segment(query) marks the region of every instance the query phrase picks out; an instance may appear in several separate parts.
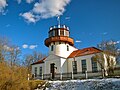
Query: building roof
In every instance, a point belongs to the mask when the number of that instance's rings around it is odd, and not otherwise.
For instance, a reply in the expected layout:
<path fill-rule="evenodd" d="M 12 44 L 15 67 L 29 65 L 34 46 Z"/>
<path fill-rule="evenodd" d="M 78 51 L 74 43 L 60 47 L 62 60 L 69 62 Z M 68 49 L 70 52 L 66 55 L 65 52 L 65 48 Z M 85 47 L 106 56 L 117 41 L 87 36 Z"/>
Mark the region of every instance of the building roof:
<path fill-rule="evenodd" d="M 89 48 L 85 48 L 80 50 L 73 51 L 68 57 L 68 58 L 72 58 L 75 57 L 88 55 L 102 52 L 103 51 L 99 49 L 94 47 L 87 47 Z"/>
<path fill-rule="evenodd" d="M 45 62 L 43 61 L 47 58 L 46 57 L 41 60 L 38 60 L 38 61 L 30 65 L 40 64 Z"/>
<path fill-rule="evenodd" d="M 93 54 L 102 52 L 103 51 L 99 49 L 94 47 L 87 47 L 89 48 L 85 48 L 80 50 L 76 50 L 71 53 L 68 57 L 68 58 L 72 58 L 82 56 Z M 43 58 L 43 59 L 36 62 L 30 65 L 40 64 L 44 63 L 44 61 L 46 58 L 47 57 Z"/>

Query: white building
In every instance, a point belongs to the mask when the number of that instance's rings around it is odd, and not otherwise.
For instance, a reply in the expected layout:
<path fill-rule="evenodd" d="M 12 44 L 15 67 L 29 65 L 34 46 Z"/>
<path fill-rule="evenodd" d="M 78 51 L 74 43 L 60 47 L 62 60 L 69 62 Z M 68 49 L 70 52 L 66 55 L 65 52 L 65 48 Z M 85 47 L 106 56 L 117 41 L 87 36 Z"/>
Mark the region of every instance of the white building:
<path fill-rule="evenodd" d="M 47 57 L 32 64 L 32 74 L 33 74 L 37 77 L 35 78 L 40 78 L 44 79 L 53 78 L 53 79 L 55 78 L 62 79 L 66 77 L 70 77 L 74 78 L 77 77 L 81 78 L 85 76 L 85 74 L 86 70 L 88 72 L 88 76 L 92 76 L 101 75 L 101 69 L 98 62 L 96 62 L 91 58 L 97 54 L 101 54 L 102 52 L 102 51 L 94 47 L 90 47 L 78 50 L 78 49 L 74 47 L 74 41 L 73 39 L 69 37 L 70 32 L 68 27 L 64 25 L 57 25 L 59 26 L 54 26 L 50 28 L 49 33 L 49 37 L 45 40 L 45 44 L 49 49 L 49 53 L 48 57 Z M 104 56 L 104 68 L 106 72 L 107 69 L 107 61 L 105 55 Z M 114 64 L 116 64 L 115 59 L 116 58 L 111 56 L 111 60 L 115 61 L 114 62 Z M 106 73 L 107 76 L 107 72 L 104 73 Z"/>

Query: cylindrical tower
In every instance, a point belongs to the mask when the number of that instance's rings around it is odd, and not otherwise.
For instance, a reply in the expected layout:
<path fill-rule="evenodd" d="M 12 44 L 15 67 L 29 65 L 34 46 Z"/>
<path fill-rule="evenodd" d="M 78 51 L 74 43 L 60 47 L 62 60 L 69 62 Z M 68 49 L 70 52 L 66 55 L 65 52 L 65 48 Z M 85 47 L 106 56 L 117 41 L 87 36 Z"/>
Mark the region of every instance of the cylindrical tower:
<path fill-rule="evenodd" d="M 63 25 L 58 25 L 50 27 L 48 34 L 49 32 L 49 39 L 48 37 L 45 41 L 45 44 L 48 48 L 49 46 L 49 54 L 53 54 L 63 57 L 68 57 L 68 56 L 71 52 L 75 50 L 74 46 L 73 48 L 74 43 L 73 39 L 69 37 L 69 32 L 70 34 L 69 29 L 67 26 Z"/>

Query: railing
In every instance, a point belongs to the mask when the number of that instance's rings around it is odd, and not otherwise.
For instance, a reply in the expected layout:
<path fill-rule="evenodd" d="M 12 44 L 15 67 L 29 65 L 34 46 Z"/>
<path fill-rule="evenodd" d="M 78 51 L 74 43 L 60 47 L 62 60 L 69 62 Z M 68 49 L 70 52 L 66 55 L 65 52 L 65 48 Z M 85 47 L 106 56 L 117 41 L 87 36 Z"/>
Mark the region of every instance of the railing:
<path fill-rule="evenodd" d="M 57 28 L 64 28 L 68 30 L 70 30 L 68 29 L 70 28 L 65 25 L 53 25 L 55 26 L 51 26 L 49 30 L 51 30 Z"/>
<path fill-rule="evenodd" d="M 48 74 L 38 75 L 34 78 L 37 79 L 51 80 L 50 79 L 54 80 L 52 79 L 57 80 L 66 80 L 75 79 L 79 79 L 92 78 L 102 78 L 103 74 L 102 71 L 97 71 L 99 72 L 88 72 L 82 73 L 84 72 L 78 72 L 75 74 L 71 73 L 73 72 L 65 73 L 56 73 L 54 74 L 54 78 L 52 78 L 52 74 Z"/>

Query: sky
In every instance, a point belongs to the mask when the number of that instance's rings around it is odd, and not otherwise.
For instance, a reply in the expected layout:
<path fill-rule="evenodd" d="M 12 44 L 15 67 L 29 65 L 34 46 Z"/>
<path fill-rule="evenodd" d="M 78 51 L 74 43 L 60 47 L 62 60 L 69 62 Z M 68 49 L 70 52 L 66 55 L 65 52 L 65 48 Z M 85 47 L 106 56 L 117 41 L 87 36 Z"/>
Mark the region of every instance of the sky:
<path fill-rule="evenodd" d="M 30 53 L 34 51 L 38 51 L 42 53 L 47 54 L 48 53 L 48 49 L 44 44 L 44 40 L 48 37 L 48 33 L 50 26 L 57 25 L 57 17 L 59 14 L 61 23 L 67 25 L 70 29 L 70 37 L 74 38 L 75 47 L 79 48 L 79 49 L 88 47 L 95 46 L 99 43 L 104 40 L 112 40 L 116 41 L 119 45 L 120 41 L 120 0 L 0 0 L 0 36 L 6 37 L 10 40 L 12 44 L 16 45 L 22 50 L 22 54 L 26 54 Z"/>

